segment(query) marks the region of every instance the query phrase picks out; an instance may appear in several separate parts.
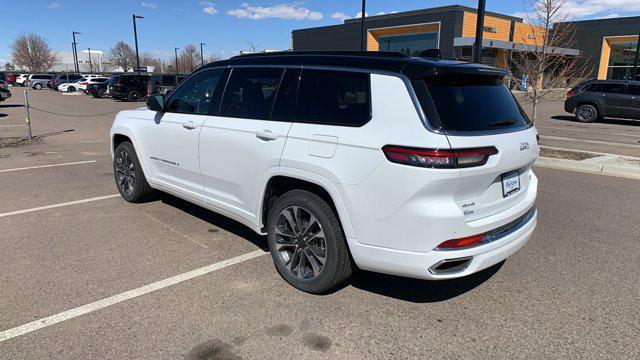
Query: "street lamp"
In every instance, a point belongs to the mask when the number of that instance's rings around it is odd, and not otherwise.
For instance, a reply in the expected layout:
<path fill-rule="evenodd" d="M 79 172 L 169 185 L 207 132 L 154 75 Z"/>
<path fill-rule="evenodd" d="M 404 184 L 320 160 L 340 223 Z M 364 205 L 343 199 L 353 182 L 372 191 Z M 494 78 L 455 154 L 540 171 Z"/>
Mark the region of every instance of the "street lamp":
<path fill-rule="evenodd" d="M 472 55 L 472 63 L 480 63 L 482 56 L 482 48 L 484 25 L 486 0 L 479 0 L 478 3 L 476 32 Z"/>
<path fill-rule="evenodd" d="M 201 60 L 201 66 L 205 65 L 204 64 L 203 47 L 203 46 L 207 44 L 201 42 L 200 44 L 200 48 L 201 52 L 200 50 Z"/>
<path fill-rule="evenodd" d="M 366 51 L 365 23 L 366 5 L 366 0 L 362 0 L 361 24 L 361 51 Z"/>
<path fill-rule="evenodd" d="M 79 59 L 78 58 L 76 36 L 81 34 L 80 32 L 72 31 L 73 43 L 73 51 L 74 65 L 74 69 L 77 75 L 79 72 L 79 68 L 78 63 Z"/>
<path fill-rule="evenodd" d="M 134 35 L 135 43 L 136 57 L 137 71 L 139 76 L 141 74 L 140 67 L 140 63 L 138 45 L 137 30 L 136 23 L 136 19 L 143 19 L 144 17 L 133 14 L 132 16 L 133 22 Z"/>
<path fill-rule="evenodd" d="M 179 49 L 178 47 L 174 47 L 175 57 L 175 71 L 176 75 L 179 74 L 178 65 L 178 57 L 177 50 Z"/>

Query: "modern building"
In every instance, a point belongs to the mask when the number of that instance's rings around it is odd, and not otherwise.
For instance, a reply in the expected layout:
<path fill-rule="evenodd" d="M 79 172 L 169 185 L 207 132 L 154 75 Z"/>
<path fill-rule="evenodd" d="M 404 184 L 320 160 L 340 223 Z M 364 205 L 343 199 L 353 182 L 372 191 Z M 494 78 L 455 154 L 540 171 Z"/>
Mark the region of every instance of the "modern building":
<path fill-rule="evenodd" d="M 110 70 L 105 68 L 108 66 L 103 52 L 99 50 L 82 50 L 78 49 L 78 61 L 80 72 L 85 73 L 93 72 L 97 73 Z M 62 51 L 57 53 L 58 59 L 58 63 L 49 71 L 56 72 L 74 72 L 74 60 L 72 51 Z M 91 58 L 91 65 L 89 61 L 89 54 Z"/>
<path fill-rule="evenodd" d="M 477 18 L 477 9 L 465 6 L 452 5 L 434 8 L 367 17 L 365 21 L 366 41 L 366 49 L 370 51 L 399 51 L 412 55 L 416 55 L 427 49 L 439 48 L 444 58 L 470 60 L 475 37 Z M 628 76 L 633 59 L 640 29 L 640 17 L 583 21 L 561 24 L 557 26 L 575 26 L 577 41 L 569 48 L 551 48 L 551 52 L 564 56 L 581 56 L 584 60 L 582 65 L 593 69 L 590 77 L 607 78 L 621 78 Z M 493 66 L 508 68 L 509 55 L 530 52 L 538 48 L 544 37 L 545 29 L 540 27 L 524 23 L 522 18 L 487 11 L 484 23 L 482 63 Z M 292 31 L 292 47 L 293 51 L 314 50 L 359 50 L 361 45 L 361 18 L 344 20 L 344 24 L 314 28 L 296 30 Z"/>

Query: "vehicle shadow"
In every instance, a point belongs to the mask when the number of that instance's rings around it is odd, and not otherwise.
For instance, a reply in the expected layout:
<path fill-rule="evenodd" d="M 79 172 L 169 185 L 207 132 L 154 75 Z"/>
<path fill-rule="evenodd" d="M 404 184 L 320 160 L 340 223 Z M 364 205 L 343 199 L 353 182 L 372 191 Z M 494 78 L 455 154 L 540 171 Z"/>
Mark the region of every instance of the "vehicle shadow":
<path fill-rule="evenodd" d="M 375 273 L 364 271 L 358 271 L 353 277 L 351 281 L 351 286 L 366 291 L 400 300 L 416 303 L 428 303 L 441 302 L 454 298 L 472 290 L 484 283 L 500 270 L 506 261 L 503 261 L 495 265 L 484 270 L 466 277 L 452 280 L 434 281 L 429 281 Z"/>
<path fill-rule="evenodd" d="M 0 114 L 0 118 L 5 117 L 7 117 L 9 115 L 1 113 Z"/>
<path fill-rule="evenodd" d="M 0 108 L 9 108 L 24 107 L 24 105 L 22 104 L 0 104 Z"/>
<path fill-rule="evenodd" d="M 617 125 L 636 126 L 640 126 L 640 121 L 636 120 L 630 120 L 614 118 L 606 118 L 595 122 L 602 123 L 613 124 Z M 563 121 L 578 122 L 573 116 L 559 115 L 551 116 L 551 119 Z"/>
<path fill-rule="evenodd" d="M 160 201 L 165 204 L 178 209 L 190 215 L 200 219 L 214 226 L 244 239 L 250 242 L 264 251 L 268 251 L 268 247 L 266 237 L 259 235 L 244 225 L 236 221 L 191 203 L 169 194 L 163 193 L 158 193 L 153 200 Z"/>

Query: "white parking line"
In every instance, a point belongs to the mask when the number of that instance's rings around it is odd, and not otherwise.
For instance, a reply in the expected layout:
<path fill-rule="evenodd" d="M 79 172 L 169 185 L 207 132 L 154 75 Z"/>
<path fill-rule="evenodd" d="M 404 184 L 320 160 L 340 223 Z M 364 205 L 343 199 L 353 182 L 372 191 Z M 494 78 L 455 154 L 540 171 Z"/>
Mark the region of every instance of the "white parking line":
<path fill-rule="evenodd" d="M 0 128 L 9 127 L 21 127 L 26 125 L 0 125 Z"/>
<path fill-rule="evenodd" d="M 19 210 L 10 212 L 0 213 L 0 218 L 9 216 L 22 214 L 44 210 L 80 204 L 97 201 L 109 199 L 121 196 L 120 194 L 113 194 L 109 195 L 91 198 L 73 201 L 56 204 L 49 205 L 27 209 Z"/>
<path fill-rule="evenodd" d="M 640 138 L 640 135 L 633 134 L 617 133 L 608 132 L 608 129 L 602 129 L 597 131 L 595 130 L 589 130 L 572 127 L 560 127 L 550 126 L 536 125 L 536 128 L 552 129 L 557 130 L 562 130 L 573 131 L 593 133 L 610 135 L 623 136 L 638 138 Z"/>
<path fill-rule="evenodd" d="M 15 168 L 10 169 L 0 170 L 0 173 L 17 171 L 35 169 L 54 167 L 64 166 L 75 165 L 83 164 L 94 163 L 97 161 L 95 160 L 90 160 L 88 161 L 84 161 L 65 163 L 55 164 L 43 165 L 27 167 Z"/>
<path fill-rule="evenodd" d="M 178 275 L 122 293 L 100 300 L 66 311 L 0 332 L 0 342 L 1 342 L 74 318 L 86 314 L 141 296 L 206 274 L 259 257 L 268 253 L 261 250 L 258 250 L 219 262 Z"/>
<path fill-rule="evenodd" d="M 594 144 L 610 145 L 615 146 L 621 147 L 636 148 L 640 148 L 640 145 L 621 143 L 612 142 L 596 140 L 581 139 L 553 136 L 541 135 L 539 136 L 543 139 L 556 140 L 574 142 L 580 142 Z"/>

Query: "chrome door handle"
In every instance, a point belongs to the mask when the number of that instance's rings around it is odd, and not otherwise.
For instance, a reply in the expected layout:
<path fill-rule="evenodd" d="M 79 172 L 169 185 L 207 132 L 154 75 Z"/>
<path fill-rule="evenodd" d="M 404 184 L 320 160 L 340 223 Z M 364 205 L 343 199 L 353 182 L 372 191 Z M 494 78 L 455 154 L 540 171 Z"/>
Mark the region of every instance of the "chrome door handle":
<path fill-rule="evenodd" d="M 280 134 L 272 132 L 271 130 L 259 130 L 255 132 L 256 137 L 262 140 L 268 141 L 277 140 L 280 136 Z"/>
<path fill-rule="evenodd" d="M 182 123 L 183 128 L 190 130 L 192 130 L 198 127 L 199 126 L 195 123 L 191 121 L 187 121 Z"/>

